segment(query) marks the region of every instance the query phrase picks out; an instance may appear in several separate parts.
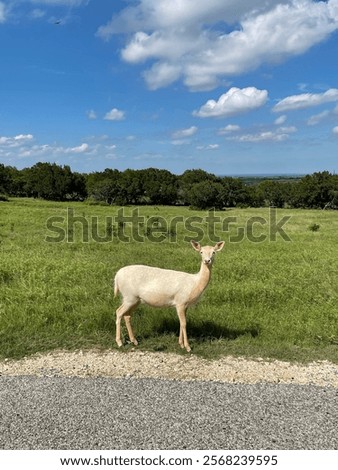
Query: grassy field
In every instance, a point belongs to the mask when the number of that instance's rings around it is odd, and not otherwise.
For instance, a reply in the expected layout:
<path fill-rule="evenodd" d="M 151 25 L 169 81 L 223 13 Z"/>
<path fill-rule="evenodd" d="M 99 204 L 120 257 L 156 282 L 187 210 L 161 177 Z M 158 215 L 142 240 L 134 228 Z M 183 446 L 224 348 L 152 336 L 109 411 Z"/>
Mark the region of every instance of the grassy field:
<path fill-rule="evenodd" d="M 187 240 L 204 235 L 203 242 L 209 244 L 207 213 L 179 207 L 139 207 L 137 225 L 116 219 L 119 208 L 78 203 L 54 203 L 24 199 L 13 199 L 0 204 L 0 358 L 17 357 L 59 348 L 77 349 L 100 348 L 115 348 L 115 312 L 120 299 L 114 299 L 111 286 L 115 271 L 127 264 L 145 264 L 197 273 L 200 263 L 199 257 Z M 274 214 L 267 209 L 233 209 L 214 213 L 222 221 L 215 223 L 215 235 L 226 241 L 225 248 L 217 256 L 211 281 L 199 304 L 188 311 L 188 334 L 193 353 L 209 358 L 226 355 L 274 358 L 303 362 L 324 359 L 338 363 L 338 213 L 333 211 L 279 210 Z M 134 331 L 139 341 L 139 349 L 184 353 L 178 346 L 179 323 L 174 309 L 152 309 L 142 304 L 133 316 Z M 284 233 L 273 233 L 274 222 L 292 216 L 283 226 Z M 135 208 L 124 208 L 124 214 L 131 215 Z M 162 237 L 163 241 L 155 243 L 155 237 Z M 122 349 L 127 351 L 132 347 L 128 344 Z"/>

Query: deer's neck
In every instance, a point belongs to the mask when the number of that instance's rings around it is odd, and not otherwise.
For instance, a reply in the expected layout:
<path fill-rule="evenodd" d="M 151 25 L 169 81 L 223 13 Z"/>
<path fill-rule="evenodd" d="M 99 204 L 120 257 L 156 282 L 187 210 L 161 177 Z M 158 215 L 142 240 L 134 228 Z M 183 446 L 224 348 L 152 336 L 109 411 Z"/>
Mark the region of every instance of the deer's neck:
<path fill-rule="evenodd" d="M 201 265 L 200 270 L 196 275 L 196 283 L 194 288 L 190 295 L 188 302 L 188 304 L 193 304 L 198 301 L 199 297 L 201 296 L 203 292 L 206 288 L 210 280 L 211 272 L 211 266 L 206 265 L 202 261 Z"/>
<path fill-rule="evenodd" d="M 203 291 L 207 286 L 210 280 L 211 274 L 211 265 L 208 265 L 203 262 L 201 264 L 200 270 L 197 277 L 198 277 L 198 284 L 202 287 Z"/>

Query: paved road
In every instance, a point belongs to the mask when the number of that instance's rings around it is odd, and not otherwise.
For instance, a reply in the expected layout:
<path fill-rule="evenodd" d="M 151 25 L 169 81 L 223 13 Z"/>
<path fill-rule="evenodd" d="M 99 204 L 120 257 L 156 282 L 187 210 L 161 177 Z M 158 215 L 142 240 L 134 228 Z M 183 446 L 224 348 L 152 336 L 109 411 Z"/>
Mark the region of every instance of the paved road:
<path fill-rule="evenodd" d="M 293 385 L 243 385 L 202 382 L 186 382 L 145 379 L 74 378 L 32 377 L 0 377 L 0 448 L 5 449 L 263 449 L 338 449 L 338 389 Z"/>

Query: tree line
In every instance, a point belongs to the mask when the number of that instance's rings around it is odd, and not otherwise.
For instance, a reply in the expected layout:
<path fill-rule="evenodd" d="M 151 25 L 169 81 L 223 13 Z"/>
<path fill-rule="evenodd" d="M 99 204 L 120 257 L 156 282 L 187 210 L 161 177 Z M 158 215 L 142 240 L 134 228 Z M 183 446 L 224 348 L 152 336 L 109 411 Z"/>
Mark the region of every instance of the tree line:
<path fill-rule="evenodd" d="M 86 174 L 72 172 L 69 166 L 60 166 L 54 163 L 38 163 L 31 167 L 20 170 L 13 167 L 0 164 L 0 200 L 4 200 L 8 197 L 32 197 L 55 201 L 79 201 L 87 199 L 93 203 L 102 203 L 118 205 L 187 205 L 200 209 L 236 207 L 257 207 L 268 206 L 298 208 L 325 208 L 338 209 L 338 176 L 327 171 L 313 173 L 300 178 L 287 180 L 269 179 L 260 179 L 256 184 L 249 184 L 240 178 L 217 176 L 200 169 L 186 170 L 182 175 L 176 175 L 167 170 L 152 168 L 138 170 L 128 169 L 124 171 L 112 169 Z"/>

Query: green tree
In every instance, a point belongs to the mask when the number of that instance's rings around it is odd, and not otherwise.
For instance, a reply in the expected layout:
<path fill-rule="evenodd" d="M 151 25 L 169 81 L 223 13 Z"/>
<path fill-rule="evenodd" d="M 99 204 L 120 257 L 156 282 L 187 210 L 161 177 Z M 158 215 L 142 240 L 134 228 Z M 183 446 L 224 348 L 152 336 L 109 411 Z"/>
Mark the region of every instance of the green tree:
<path fill-rule="evenodd" d="M 287 190 L 290 187 L 286 185 L 286 183 L 270 180 L 264 180 L 257 186 L 256 191 L 256 195 L 259 201 L 264 205 L 269 207 L 274 206 L 280 208 L 284 206 L 287 198 Z"/>
<path fill-rule="evenodd" d="M 222 209 L 223 205 L 222 196 L 222 192 L 223 188 L 221 184 L 217 182 L 206 181 L 202 181 L 194 184 L 190 188 L 188 194 L 188 200 L 191 205 L 199 209 L 208 209 L 213 208 L 218 209 Z"/>
<path fill-rule="evenodd" d="M 138 204 L 143 203 L 144 192 L 143 183 L 140 171 L 130 169 L 126 169 L 120 176 L 118 186 L 119 184 L 119 194 L 116 200 L 116 203 L 121 205 Z"/>
<path fill-rule="evenodd" d="M 100 201 L 104 201 L 109 204 L 115 203 L 119 197 L 120 193 L 119 179 L 121 174 L 119 170 L 106 169 L 102 172 L 98 172 L 90 173 L 86 178 L 86 183 L 87 187 L 88 195 L 96 200 Z"/>
<path fill-rule="evenodd" d="M 0 164 L 0 193 L 7 194 L 11 193 L 12 179 L 10 169 L 10 168 L 2 164 Z"/>
<path fill-rule="evenodd" d="M 178 177 L 178 196 L 180 204 L 190 204 L 190 191 L 193 185 L 197 183 L 208 182 L 218 182 L 221 180 L 218 177 L 201 169 L 189 169 L 191 170 L 186 170 L 183 174 Z"/>
<path fill-rule="evenodd" d="M 139 171 L 143 182 L 144 198 L 145 203 L 157 205 L 171 205 L 176 204 L 178 193 L 178 177 L 167 170 L 151 168 Z"/>
<path fill-rule="evenodd" d="M 338 183 L 337 176 L 330 174 L 327 170 L 322 172 L 317 172 L 311 175 L 307 175 L 300 180 L 295 191 L 293 199 L 293 205 L 296 207 L 323 208 L 332 202 L 335 197 L 335 193 L 338 189 Z"/>
<path fill-rule="evenodd" d="M 69 166 L 62 167 L 55 164 L 45 163 L 40 162 L 35 165 L 26 171 L 26 188 L 28 195 L 49 200 L 53 200 L 60 201 L 70 199 L 82 199 L 86 197 L 86 189 L 84 176 L 79 174 L 73 174 Z"/>
<path fill-rule="evenodd" d="M 251 197 L 247 187 L 245 185 L 239 178 L 223 177 L 221 181 L 222 188 L 220 196 L 224 207 L 234 207 L 240 205 L 250 205 L 251 201 Z"/>
<path fill-rule="evenodd" d="M 85 175 L 82 174 L 75 171 L 72 175 L 72 179 L 70 187 L 70 192 L 66 194 L 68 199 L 79 200 L 83 200 L 87 197 L 88 193 L 87 194 L 86 180 Z"/>

